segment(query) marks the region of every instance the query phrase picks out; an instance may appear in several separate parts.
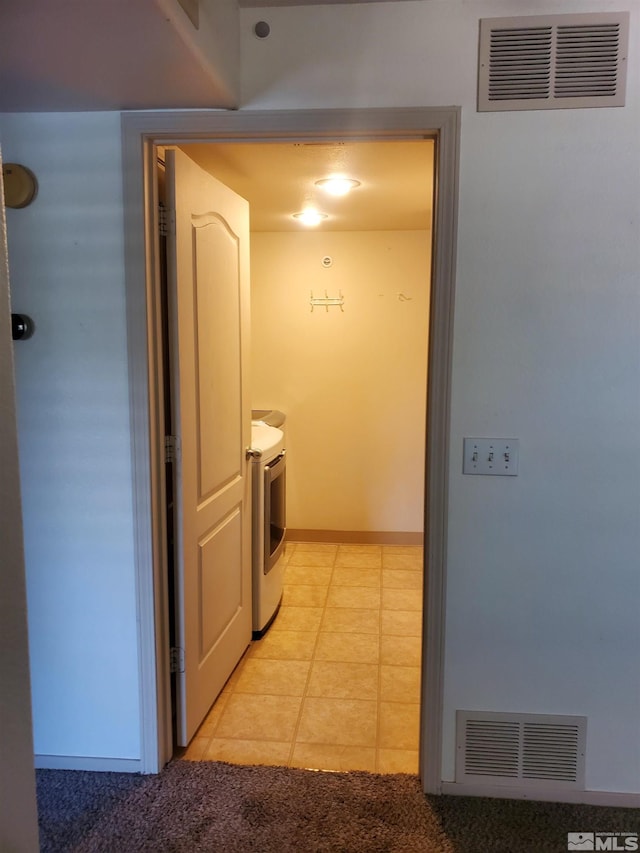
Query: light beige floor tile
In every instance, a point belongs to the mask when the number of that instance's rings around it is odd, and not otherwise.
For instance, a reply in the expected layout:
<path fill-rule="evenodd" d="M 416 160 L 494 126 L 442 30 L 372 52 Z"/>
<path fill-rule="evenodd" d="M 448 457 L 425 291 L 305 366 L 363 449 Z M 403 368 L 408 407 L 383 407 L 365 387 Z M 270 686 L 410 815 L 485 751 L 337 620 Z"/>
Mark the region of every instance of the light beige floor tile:
<path fill-rule="evenodd" d="M 314 631 L 318 630 L 323 614 L 323 607 L 318 607 L 314 608 L 308 607 L 287 606 L 281 608 L 271 627 L 270 631 L 279 631 L 283 630 L 292 631 Z"/>
<path fill-rule="evenodd" d="M 292 741 L 301 706 L 301 699 L 287 696 L 273 696 L 246 694 L 233 694 L 229 699 L 216 729 L 216 738 L 236 738 L 246 740 L 259 740 Z"/>
<path fill-rule="evenodd" d="M 249 764 L 287 765 L 339 771 L 349 770 L 418 773 L 419 684 L 420 680 L 422 584 L 422 549 L 416 547 L 321 543 L 286 543 L 285 597 L 278 618 L 262 641 L 253 642 L 183 757 L 192 760 L 218 760 Z"/>
<path fill-rule="evenodd" d="M 204 760 L 219 761 L 240 764 L 261 764 L 271 766 L 287 766 L 292 744 L 288 742 L 246 740 L 240 739 L 212 738 L 204 755 Z"/>
<path fill-rule="evenodd" d="M 283 603 L 283 607 L 293 606 L 302 607 L 322 607 L 326 604 L 328 587 L 326 586 L 300 585 L 284 585 Z"/>
<path fill-rule="evenodd" d="M 420 699 L 421 670 L 419 666 L 396 666 L 380 665 L 380 699 L 384 701 L 391 701 L 409 703 L 418 703 Z"/>
<path fill-rule="evenodd" d="M 376 746 L 377 702 L 362 700 L 322 698 L 306 698 L 303 703 L 302 712 L 296 738 L 296 743 L 316 743 L 372 747 Z"/>
<path fill-rule="evenodd" d="M 339 548 L 339 553 L 342 554 L 380 555 L 382 552 L 382 545 L 376 544 L 340 543 Z"/>
<path fill-rule="evenodd" d="M 385 551 L 382 557 L 382 568 L 389 569 L 414 570 L 419 571 L 423 571 L 423 557 L 421 553 L 409 554 L 390 553 Z"/>
<path fill-rule="evenodd" d="M 287 566 L 325 567 L 332 567 L 335 558 L 334 553 L 314 550 L 303 551 L 295 550 Z"/>
<path fill-rule="evenodd" d="M 423 550 L 422 546 L 401 545 L 383 545 L 382 547 L 383 555 L 396 555 L 400 554 L 417 555 L 421 557 L 423 556 Z"/>
<path fill-rule="evenodd" d="M 368 634 L 378 634 L 380 630 L 380 610 L 374 609 L 336 608 L 326 607 L 321 625 L 321 632 L 338 632 Z"/>
<path fill-rule="evenodd" d="M 382 574 L 382 584 L 383 588 L 406 589 L 412 589 L 421 590 L 423 585 L 423 578 L 422 573 L 411 570 L 391 570 L 383 569 Z"/>
<path fill-rule="evenodd" d="M 244 693 L 291 696 L 302 696 L 305 688 L 310 667 L 310 661 L 288 660 L 276 660 L 253 658 L 246 661 L 242 672 L 234 688 L 235 693 Z"/>
<path fill-rule="evenodd" d="M 343 586 L 330 585 L 325 606 L 330 607 L 359 608 L 368 609 L 380 608 L 381 600 L 381 594 L 380 590 L 377 586 L 367 587 Z"/>
<path fill-rule="evenodd" d="M 381 635 L 381 663 L 388 665 L 413 666 L 420 666 L 421 660 L 422 638 L 417 636 L 389 636 Z"/>
<path fill-rule="evenodd" d="M 354 546 L 341 546 L 335 559 L 335 566 L 359 568 L 382 568 L 382 555 L 380 546 L 371 546 L 368 550 L 363 550 L 365 546 L 361 546 L 361 549 L 355 551 Z M 351 548 L 351 550 L 346 549 Z"/>
<path fill-rule="evenodd" d="M 210 738 L 213 734 L 218 723 L 231 692 L 222 692 L 219 696 L 205 718 L 198 731 L 195 737 L 203 737 Z"/>
<path fill-rule="evenodd" d="M 402 749 L 417 750 L 419 738 L 419 704 L 380 702 L 380 715 L 378 745 L 380 749 Z"/>
<path fill-rule="evenodd" d="M 326 554 L 330 554 L 334 556 L 337 552 L 339 547 L 337 544 L 327 543 L 311 542 L 309 543 L 295 543 L 295 550 L 297 553 L 310 552 L 314 552 Z"/>
<path fill-rule="evenodd" d="M 419 611 L 383 610 L 381 618 L 381 629 L 383 634 L 388 635 L 411 636 L 421 636 L 422 628 L 422 613 Z"/>
<path fill-rule="evenodd" d="M 253 643 L 250 652 L 250 658 L 265 658 L 285 660 L 311 660 L 318 635 L 316 632 L 302 631 L 279 631 L 273 632 L 269 631 L 264 638 Z"/>
<path fill-rule="evenodd" d="M 356 747 L 352 746 L 296 743 L 291 761 L 291 766 L 317 770 L 350 771 L 358 770 L 374 772 L 376 763 L 376 750 L 370 747 Z"/>
<path fill-rule="evenodd" d="M 377 664 L 336 662 L 328 661 L 313 661 L 307 689 L 307 696 L 316 697 L 365 699 L 372 700 L 377 699 L 378 693 L 379 671 Z"/>
<path fill-rule="evenodd" d="M 198 761 L 202 760 L 209 743 L 209 737 L 194 737 L 181 757 L 182 760 Z"/>
<path fill-rule="evenodd" d="M 331 580 L 332 586 L 343 586 L 380 588 L 381 584 L 381 571 L 378 569 L 370 569 L 336 566 L 333 570 L 333 576 Z"/>
<path fill-rule="evenodd" d="M 285 565 L 288 563 L 296 547 L 290 544 L 288 542 L 285 546 L 284 550 L 281 555 L 281 559 Z"/>
<path fill-rule="evenodd" d="M 314 656 L 315 660 L 362 663 L 379 663 L 379 635 L 372 635 L 345 633 L 328 633 L 320 632 Z"/>
<path fill-rule="evenodd" d="M 418 750 L 386 749 L 379 749 L 377 756 L 377 772 L 390 774 L 399 773 L 418 774 L 419 755 Z"/>
<path fill-rule="evenodd" d="M 382 595 L 382 609 L 389 610 L 422 611 L 422 591 L 418 589 L 393 589 L 384 588 Z"/>
<path fill-rule="evenodd" d="M 328 586 L 332 577 L 333 568 L 324 566 L 300 566 L 291 564 L 286 567 L 284 578 L 284 582 L 289 585 L 297 585 Z"/>
<path fill-rule="evenodd" d="M 224 686 L 221 695 L 233 692 L 233 688 L 243 668 L 244 663 L 249 656 L 253 645 L 250 644 L 236 665 L 233 671 Z"/>

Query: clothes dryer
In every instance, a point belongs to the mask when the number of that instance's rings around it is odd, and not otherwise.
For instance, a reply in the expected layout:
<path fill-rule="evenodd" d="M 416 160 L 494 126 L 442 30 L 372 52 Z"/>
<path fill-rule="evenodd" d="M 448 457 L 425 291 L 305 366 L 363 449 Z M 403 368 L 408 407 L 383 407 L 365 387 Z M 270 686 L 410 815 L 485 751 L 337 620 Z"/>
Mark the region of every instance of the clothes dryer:
<path fill-rule="evenodd" d="M 258 639 L 267 631 L 276 616 L 282 600 L 284 576 L 284 556 L 286 525 L 286 453 L 283 430 L 260 422 L 252 422 L 252 445 L 249 451 L 252 461 L 252 561 L 253 583 L 253 638 Z"/>

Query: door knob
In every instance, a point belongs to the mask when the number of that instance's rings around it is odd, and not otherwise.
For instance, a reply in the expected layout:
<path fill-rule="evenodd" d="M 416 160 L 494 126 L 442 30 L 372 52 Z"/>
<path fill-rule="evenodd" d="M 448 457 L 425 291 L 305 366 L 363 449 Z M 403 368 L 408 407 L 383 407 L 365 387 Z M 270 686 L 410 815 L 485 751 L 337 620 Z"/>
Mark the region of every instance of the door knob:
<path fill-rule="evenodd" d="M 12 336 L 13 340 L 24 340 L 29 338 L 33 335 L 35 328 L 34 324 L 31 318 L 26 315 L 12 313 L 11 317 L 12 323 Z"/>

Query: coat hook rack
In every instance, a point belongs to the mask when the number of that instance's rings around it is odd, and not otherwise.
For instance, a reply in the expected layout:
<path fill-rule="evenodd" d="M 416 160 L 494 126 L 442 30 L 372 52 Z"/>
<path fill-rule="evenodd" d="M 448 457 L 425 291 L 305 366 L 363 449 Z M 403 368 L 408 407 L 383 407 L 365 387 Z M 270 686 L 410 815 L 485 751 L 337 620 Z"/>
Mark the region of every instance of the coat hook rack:
<path fill-rule="evenodd" d="M 315 306 L 324 306 L 328 314 L 329 306 L 339 306 L 341 311 L 344 312 L 343 303 L 344 305 L 344 298 L 340 289 L 338 297 L 330 297 L 325 289 L 325 297 L 314 297 L 313 291 L 311 291 L 310 303 L 311 307 L 311 312 L 313 312 Z"/>

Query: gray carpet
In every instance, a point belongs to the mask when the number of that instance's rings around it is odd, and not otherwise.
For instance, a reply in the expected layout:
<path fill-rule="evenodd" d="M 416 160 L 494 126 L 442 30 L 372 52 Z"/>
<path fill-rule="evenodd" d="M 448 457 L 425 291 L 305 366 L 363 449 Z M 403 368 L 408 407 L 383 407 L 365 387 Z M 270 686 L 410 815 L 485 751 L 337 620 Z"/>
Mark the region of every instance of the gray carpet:
<path fill-rule="evenodd" d="M 312 853 L 473 853 L 560 853 L 567 850 L 567 832 L 634 832 L 640 827 L 640 814 L 637 810 L 477 798 L 423 797 L 417 776 L 358 773 L 340 774 L 268 767 L 243 767 L 214 762 L 173 762 L 158 776 L 72 771 L 38 771 L 38 797 L 42 851 L 84 853 L 196 853 L 200 851 L 227 853 Z"/>

